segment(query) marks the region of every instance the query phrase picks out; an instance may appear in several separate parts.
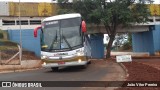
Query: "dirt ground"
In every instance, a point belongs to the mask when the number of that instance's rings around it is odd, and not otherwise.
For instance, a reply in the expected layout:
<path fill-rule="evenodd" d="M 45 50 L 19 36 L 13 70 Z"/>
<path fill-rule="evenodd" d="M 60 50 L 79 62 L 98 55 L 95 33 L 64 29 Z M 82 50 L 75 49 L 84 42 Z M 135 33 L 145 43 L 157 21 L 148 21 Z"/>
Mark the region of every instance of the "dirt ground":
<path fill-rule="evenodd" d="M 143 82 L 148 81 L 160 81 L 160 59 L 133 59 L 133 62 L 128 62 L 122 63 L 126 68 L 128 71 L 129 76 L 126 78 L 128 82 L 129 81 L 145 81 Z M 160 90 L 160 87 L 124 87 L 116 89 L 117 90 Z"/>
<path fill-rule="evenodd" d="M 17 43 L 7 40 L 0 39 L 0 60 L 5 60 L 3 61 L 11 59 L 14 55 L 15 57 L 15 54 L 19 52 L 19 47 L 18 49 Z M 41 58 L 36 57 L 36 55 L 32 52 L 28 50 L 24 49 L 23 48 L 22 56 L 22 60 L 36 60 Z M 14 60 L 18 60 L 19 58 L 19 53 L 17 56 L 12 59 Z"/>
<path fill-rule="evenodd" d="M 0 64 L 3 65 L 13 65 L 18 64 L 16 65 L 20 64 L 19 54 L 17 54 L 17 56 L 16 54 L 18 51 L 11 49 L 13 50 L 7 51 L 9 50 L 2 52 L 0 52 Z M 36 56 L 33 52 L 27 51 L 23 51 L 22 56 L 22 61 L 29 60 L 42 60 L 40 58 Z M 14 56 L 14 55 L 16 55 L 15 58 Z M 13 56 L 14 58 L 12 58 Z"/>
<path fill-rule="evenodd" d="M 40 59 L 40 58 L 36 56 L 33 52 L 27 51 L 23 51 L 22 56 L 22 60 L 35 60 Z M 2 52 L 1 53 L 1 60 L 7 60 L 11 58 L 13 56 L 19 51 L 15 50 L 11 50 L 9 51 L 10 50 Z M 12 59 L 14 60 L 18 60 L 19 58 L 19 54 L 14 58 Z"/>
<path fill-rule="evenodd" d="M 151 66 L 159 70 L 160 70 L 160 59 L 136 59 L 136 61 L 144 64 L 147 65 Z"/>

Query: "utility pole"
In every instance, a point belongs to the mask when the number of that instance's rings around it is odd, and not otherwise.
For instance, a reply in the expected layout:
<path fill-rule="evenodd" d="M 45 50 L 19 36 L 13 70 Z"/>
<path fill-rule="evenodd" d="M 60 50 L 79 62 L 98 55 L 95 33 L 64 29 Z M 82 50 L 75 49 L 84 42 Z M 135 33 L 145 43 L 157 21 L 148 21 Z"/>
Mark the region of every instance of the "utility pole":
<path fill-rule="evenodd" d="M 20 36 L 20 49 L 19 54 L 20 64 L 21 66 L 22 56 L 22 37 L 21 24 L 21 9 L 20 0 L 19 1 L 19 24 Z"/>

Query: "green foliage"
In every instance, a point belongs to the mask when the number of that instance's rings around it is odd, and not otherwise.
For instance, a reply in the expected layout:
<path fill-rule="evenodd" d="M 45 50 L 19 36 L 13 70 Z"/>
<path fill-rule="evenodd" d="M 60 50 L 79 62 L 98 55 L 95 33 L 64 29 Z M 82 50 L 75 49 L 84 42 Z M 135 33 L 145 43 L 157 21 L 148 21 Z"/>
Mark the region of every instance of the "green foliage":
<path fill-rule="evenodd" d="M 73 13 L 74 11 L 67 9 L 59 9 L 57 13 L 58 14 L 64 14 Z"/>
<path fill-rule="evenodd" d="M 135 22 L 139 23 L 144 22 L 147 20 L 148 20 L 149 12 L 147 8 L 146 4 L 142 3 L 142 1 L 140 0 L 136 5 L 134 0 L 117 0 L 109 2 L 105 2 L 105 0 L 78 0 L 73 3 L 74 12 L 75 11 L 82 14 L 82 15 L 87 22 L 91 22 L 97 24 L 103 23 L 103 24 L 109 28 L 106 29 L 113 29 L 114 25 L 116 27 L 119 25 L 123 25 L 125 26 L 131 23 L 135 23 Z M 113 26 L 113 27 L 111 27 L 109 26 Z"/>
<path fill-rule="evenodd" d="M 0 31 L 0 39 L 3 39 L 4 36 L 3 35 L 4 32 L 1 30 Z"/>
<path fill-rule="evenodd" d="M 6 31 L 2 30 L 0 30 L 0 39 L 7 39 L 8 35 L 8 33 Z"/>
<path fill-rule="evenodd" d="M 124 43 L 121 49 L 124 50 L 131 50 L 132 48 L 132 38 L 131 34 L 128 34 L 128 38 L 127 42 Z"/>
<path fill-rule="evenodd" d="M 73 13 L 74 12 L 72 8 L 73 8 L 73 4 L 68 2 L 68 0 L 58 0 L 58 4 L 60 8 L 57 13 L 58 14 L 64 14 Z"/>
<path fill-rule="evenodd" d="M 122 46 L 122 50 L 128 50 L 132 49 L 132 47 L 129 42 L 128 42 L 124 43 L 124 45 Z"/>
<path fill-rule="evenodd" d="M 73 3 L 73 7 L 74 11 L 81 14 L 83 18 L 84 20 L 85 18 L 85 21 L 89 23 L 93 23 L 94 19 L 95 20 L 98 22 L 99 22 L 98 19 L 100 18 L 97 17 L 93 18 L 92 16 L 93 12 L 92 14 L 93 11 L 98 17 L 98 12 L 94 11 L 95 10 L 96 10 L 97 3 L 93 0 L 94 1 L 89 0 L 85 0 L 83 1 L 76 1 Z"/>
<path fill-rule="evenodd" d="M 17 43 L 7 40 L 0 39 L 0 47 L 1 45 L 4 46 L 17 46 Z"/>
<path fill-rule="evenodd" d="M 3 33 L 0 33 L 0 39 L 3 39 Z"/>
<path fill-rule="evenodd" d="M 60 8 L 61 8 L 58 13 L 59 14 L 70 13 L 74 12 L 81 13 L 81 14 L 85 20 L 89 23 L 93 23 L 97 24 L 97 25 L 101 23 L 105 25 L 109 29 L 114 29 L 112 28 L 115 26 L 121 25 L 125 26 L 135 22 L 139 23 L 144 22 L 149 19 L 148 18 L 149 14 L 150 14 L 146 5 L 146 4 L 143 3 L 143 0 L 136 1 L 139 2 L 135 4 L 135 0 L 117 0 L 109 2 L 105 2 L 105 0 L 74 0 L 73 4 L 66 2 L 69 0 L 58 0 Z M 110 26 L 113 26 L 113 27 L 108 27 Z"/>
<path fill-rule="evenodd" d="M 128 42 L 131 47 L 132 45 L 132 35 L 130 33 L 128 36 Z"/>

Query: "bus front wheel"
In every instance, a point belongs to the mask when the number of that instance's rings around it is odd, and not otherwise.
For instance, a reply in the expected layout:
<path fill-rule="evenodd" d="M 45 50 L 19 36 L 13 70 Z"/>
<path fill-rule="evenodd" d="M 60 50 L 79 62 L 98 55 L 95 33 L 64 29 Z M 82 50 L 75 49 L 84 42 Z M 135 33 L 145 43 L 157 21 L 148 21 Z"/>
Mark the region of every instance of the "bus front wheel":
<path fill-rule="evenodd" d="M 52 71 L 58 71 L 58 67 L 52 67 L 52 69 L 51 67 Z"/>
<path fill-rule="evenodd" d="M 86 64 L 87 65 L 83 65 L 79 66 L 82 68 L 80 69 L 86 69 L 88 65 Z"/>

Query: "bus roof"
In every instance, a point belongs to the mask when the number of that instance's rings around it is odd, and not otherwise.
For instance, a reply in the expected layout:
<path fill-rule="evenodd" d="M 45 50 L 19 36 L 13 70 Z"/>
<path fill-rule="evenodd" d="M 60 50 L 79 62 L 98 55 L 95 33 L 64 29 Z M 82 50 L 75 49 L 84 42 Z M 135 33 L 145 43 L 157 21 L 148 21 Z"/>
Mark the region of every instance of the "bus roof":
<path fill-rule="evenodd" d="M 58 20 L 71 18 L 80 17 L 82 16 L 78 13 L 73 13 L 71 14 L 66 14 L 58 15 L 50 17 L 44 19 L 43 22 L 45 21 Z"/>

